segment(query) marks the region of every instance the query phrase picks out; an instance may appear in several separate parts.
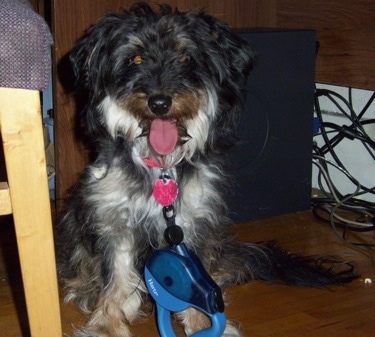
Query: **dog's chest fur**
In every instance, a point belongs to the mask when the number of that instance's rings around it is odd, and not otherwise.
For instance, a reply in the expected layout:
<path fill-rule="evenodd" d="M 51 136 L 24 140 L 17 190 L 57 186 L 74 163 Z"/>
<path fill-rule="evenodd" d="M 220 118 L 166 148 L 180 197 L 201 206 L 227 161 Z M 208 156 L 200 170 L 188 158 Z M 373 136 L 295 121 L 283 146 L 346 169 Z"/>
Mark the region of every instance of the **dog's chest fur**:
<path fill-rule="evenodd" d="M 145 164 L 141 165 L 126 158 L 126 165 L 123 156 L 114 156 L 110 163 L 90 165 L 87 171 L 85 189 L 85 201 L 93 214 L 89 215 L 95 220 L 95 229 L 101 237 L 105 232 L 112 236 L 123 237 L 129 237 L 130 233 L 138 232 L 141 237 L 135 239 L 144 241 L 142 245 L 150 245 L 158 249 L 166 244 L 163 235 L 166 225 L 161 204 L 156 201 L 152 194 L 152 190 L 156 180 L 160 177 L 163 169 L 149 167 Z M 182 227 L 185 235 L 185 242 L 192 247 L 199 246 L 202 239 L 206 239 L 204 231 L 207 224 L 223 222 L 224 203 L 217 187 L 222 185 L 222 176 L 217 165 L 196 162 L 194 166 L 186 163 L 166 170 L 170 177 L 176 181 L 179 187 L 178 196 L 174 204 L 177 224 Z"/>

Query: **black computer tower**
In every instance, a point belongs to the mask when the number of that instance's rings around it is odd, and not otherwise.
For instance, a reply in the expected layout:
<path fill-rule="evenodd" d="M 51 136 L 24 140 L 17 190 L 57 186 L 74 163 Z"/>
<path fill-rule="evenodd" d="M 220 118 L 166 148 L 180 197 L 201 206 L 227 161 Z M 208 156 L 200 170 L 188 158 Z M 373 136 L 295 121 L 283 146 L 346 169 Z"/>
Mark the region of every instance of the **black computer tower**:
<path fill-rule="evenodd" d="M 250 42 L 256 54 L 256 63 L 246 85 L 246 100 L 239 126 L 240 143 L 228 154 L 232 174 L 235 180 L 232 192 L 228 192 L 228 199 L 231 217 L 236 223 L 300 211 L 309 209 L 311 192 L 313 114 L 314 100 L 316 41 L 315 30 L 257 30 L 253 31 L 239 32 L 240 36 Z"/>

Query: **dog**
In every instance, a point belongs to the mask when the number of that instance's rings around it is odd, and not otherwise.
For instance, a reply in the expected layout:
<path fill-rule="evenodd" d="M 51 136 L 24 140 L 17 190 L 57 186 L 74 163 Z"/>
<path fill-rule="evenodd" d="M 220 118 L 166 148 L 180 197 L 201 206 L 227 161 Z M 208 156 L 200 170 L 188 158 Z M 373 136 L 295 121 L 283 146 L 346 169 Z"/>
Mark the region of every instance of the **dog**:
<path fill-rule="evenodd" d="M 334 266 L 341 263 L 324 258 L 313 258 L 290 254 L 273 243 L 258 244 L 238 242 L 230 232 L 231 223 L 224 197 L 230 189 L 230 179 L 225 170 L 226 152 L 236 141 L 236 127 L 244 100 L 244 84 L 255 62 L 255 54 L 250 46 L 221 21 L 201 11 L 182 12 L 163 4 L 156 8 L 141 2 L 120 14 L 107 14 L 89 29 L 70 54 L 80 99 L 84 98 L 86 103 L 81 115 L 89 143 L 94 146 L 95 156 L 76 185 L 70 192 L 58 223 L 57 251 L 59 276 L 66 290 L 66 301 L 75 301 L 81 310 L 89 315 L 85 326 L 74 331 L 76 337 L 131 337 L 129 326 L 141 316 L 144 303 L 150 300 L 143 277 L 146 260 L 156 251 L 167 245 L 164 235 L 166 223 L 162 208 L 169 203 L 173 204 L 176 224 L 182 229 L 186 246 L 197 255 L 212 278 L 223 289 L 254 280 L 303 286 L 320 287 L 348 282 L 357 277 L 351 266 L 337 271 Z M 176 314 L 188 335 L 207 327 L 210 323 L 205 315 L 193 308 Z M 166 193 L 166 199 L 159 200 L 155 192 L 155 185 L 162 175 L 173 181 L 174 191 Z M 236 324 L 228 320 L 223 336 L 239 337 L 241 333 Z M 325 268 L 327 261 L 334 264 Z"/>

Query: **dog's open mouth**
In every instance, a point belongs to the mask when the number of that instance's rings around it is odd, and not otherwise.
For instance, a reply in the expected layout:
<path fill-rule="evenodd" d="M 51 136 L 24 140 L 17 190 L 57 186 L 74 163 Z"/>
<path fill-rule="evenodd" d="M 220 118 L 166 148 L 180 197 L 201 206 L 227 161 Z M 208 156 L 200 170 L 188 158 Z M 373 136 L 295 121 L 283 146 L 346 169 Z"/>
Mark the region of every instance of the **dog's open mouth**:
<path fill-rule="evenodd" d="M 175 148 L 179 137 L 178 132 L 177 125 L 175 120 L 168 119 L 164 119 L 156 118 L 151 123 L 149 135 L 149 141 L 154 151 L 161 155 L 167 155 L 171 153 Z"/>

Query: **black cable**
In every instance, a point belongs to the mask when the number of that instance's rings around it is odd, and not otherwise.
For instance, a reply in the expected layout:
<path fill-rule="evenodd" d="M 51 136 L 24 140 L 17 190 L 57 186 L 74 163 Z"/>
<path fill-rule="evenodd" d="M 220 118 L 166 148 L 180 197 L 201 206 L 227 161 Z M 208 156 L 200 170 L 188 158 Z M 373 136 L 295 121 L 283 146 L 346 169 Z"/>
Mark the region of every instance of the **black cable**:
<path fill-rule="evenodd" d="M 357 128 L 370 139 L 363 128 L 363 122 L 361 122 L 362 115 L 364 115 L 375 98 L 375 94 L 374 92 L 358 116 L 356 114 L 351 104 L 343 97 L 337 93 L 333 91 L 326 89 L 316 89 L 316 97 L 324 96 L 328 98 L 338 109 L 338 110 L 352 122 L 351 128 Z M 332 96 L 334 96 L 339 99 L 343 102 L 350 112 L 349 115 Z"/>
<path fill-rule="evenodd" d="M 370 98 L 365 105 L 362 110 L 358 115 L 358 118 L 361 119 L 362 119 L 363 115 L 367 112 L 368 109 L 375 99 L 375 93 L 374 91 Z"/>
<path fill-rule="evenodd" d="M 348 101 L 340 95 L 330 90 L 324 89 L 317 89 L 315 97 L 315 108 L 317 115 L 321 122 L 321 134 L 325 143 L 321 148 L 320 154 L 325 156 L 328 152 L 338 165 L 346 170 L 345 166 L 336 153 L 334 149 L 343 139 L 347 138 L 352 140 L 356 139 L 360 140 L 372 158 L 375 160 L 375 154 L 367 147 L 367 143 L 375 152 L 375 142 L 366 133 L 362 132 L 363 128 L 363 125 L 375 123 L 374 119 L 360 122 L 355 113 L 353 108 L 350 106 Z M 330 96 L 332 95 L 341 99 L 351 112 L 349 116 L 340 105 L 334 100 L 337 105 L 347 118 L 352 122 L 352 126 L 340 126 L 333 123 L 323 122 L 323 118 L 319 102 L 319 97 L 324 96 Z M 375 94 L 374 92 L 361 112 L 362 117 L 367 110 L 372 102 L 375 98 Z M 375 194 L 374 186 L 370 188 L 362 185 L 361 187 L 365 193 Z M 327 135 L 331 132 L 326 130 L 330 128 L 337 130 L 338 133 L 330 139 Z M 361 124 L 359 132 L 357 129 L 359 124 Z"/>
<path fill-rule="evenodd" d="M 316 200 L 316 201 L 312 203 L 312 209 L 314 216 L 323 222 L 330 223 L 329 215 L 331 214 L 330 209 L 323 207 L 322 206 L 319 200 Z M 369 227 L 358 227 L 352 226 L 348 223 L 336 220 L 334 223 L 337 228 L 340 228 L 349 231 L 357 232 L 361 233 L 366 232 L 370 232 L 375 230 L 375 226 L 374 225 Z M 353 212 L 351 213 L 356 214 L 353 210 L 347 207 L 342 209 L 344 211 Z M 323 213 L 327 215 L 327 218 L 320 214 Z M 359 211 L 356 213 L 359 215 L 364 215 L 359 212 Z M 326 205 L 328 204 L 323 204 Z"/>
<path fill-rule="evenodd" d="M 360 247 L 371 248 L 375 247 L 375 243 L 357 242 L 348 239 L 348 233 L 352 232 L 361 235 L 366 232 L 375 231 L 375 203 L 357 198 L 368 193 L 375 194 L 375 186 L 371 187 L 364 186 L 358 182 L 358 180 L 350 174 L 335 151 L 335 147 L 345 139 L 360 141 L 373 160 L 375 160 L 375 142 L 367 133 L 364 126 L 367 125 L 375 124 L 375 119 L 371 119 L 363 120 L 363 117 L 375 99 L 375 91 L 370 97 L 358 115 L 355 113 L 353 106 L 352 91 L 349 87 L 348 100 L 337 93 L 326 89 L 316 89 L 314 102 L 316 114 L 320 121 L 321 127 L 321 131 L 314 136 L 320 135 L 323 140 L 323 145 L 319 146 L 314 141 L 313 150 L 313 158 L 319 169 L 317 179 L 318 187 L 324 193 L 324 198 L 312 198 L 311 204 L 314 216 L 319 220 L 330 224 L 335 233 L 340 239 L 354 247 Z M 323 96 L 328 98 L 336 107 L 349 121 L 349 125 L 339 125 L 329 122 L 325 122 L 323 116 L 319 100 Z M 356 186 L 356 190 L 352 194 L 344 195 L 337 188 L 330 178 L 330 170 L 329 166 L 333 166 L 341 171 Z M 324 157 L 329 153 L 334 161 L 331 161 Z M 368 255 L 370 252 L 359 249 Z M 342 231 L 341 237 L 337 229 Z M 350 220 L 356 218 L 359 220 Z"/>

